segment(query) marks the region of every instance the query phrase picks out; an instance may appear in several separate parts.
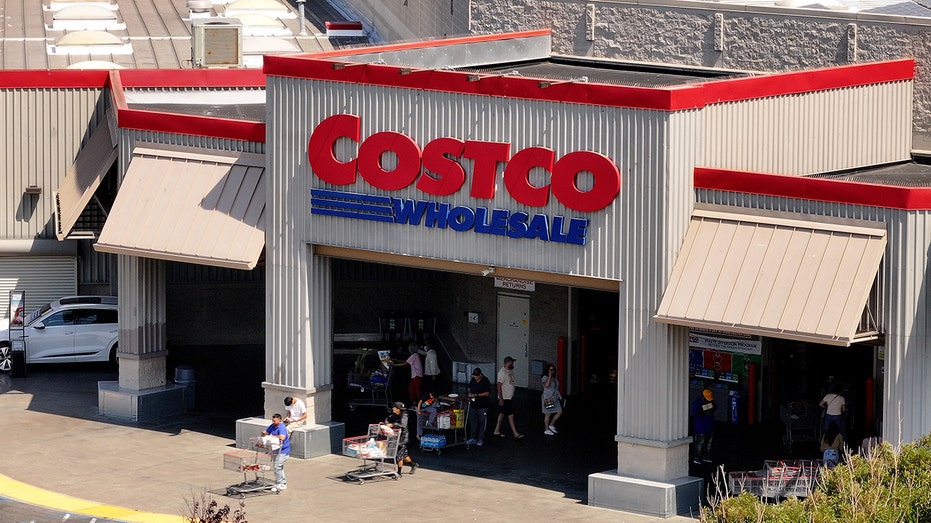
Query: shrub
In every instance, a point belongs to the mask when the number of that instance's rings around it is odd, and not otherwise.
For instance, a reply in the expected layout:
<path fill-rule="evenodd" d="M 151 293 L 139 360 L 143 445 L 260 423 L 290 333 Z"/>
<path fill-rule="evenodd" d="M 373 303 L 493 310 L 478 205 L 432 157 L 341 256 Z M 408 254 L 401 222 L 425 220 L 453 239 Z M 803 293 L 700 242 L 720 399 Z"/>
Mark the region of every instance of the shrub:
<path fill-rule="evenodd" d="M 245 512 L 245 504 L 243 500 L 239 500 L 239 508 L 233 511 L 228 504 L 220 507 L 218 502 L 207 495 L 205 490 L 196 495 L 192 494 L 192 500 L 186 500 L 187 511 L 183 517 L 184 523 L 247 523 Z"/>
<path fill-rule="evenodd" d="M 716 480 L 717 493 L 711 497 L 709 506 L 702 508 L 700 520 L 706 523 L 830 523 L 841 521 L 845 523 L 920 523 L 931 521 L 931 436 L 926 436 L 918 441 L 907 444 L 896 450 L 886 443 L 873 449 L 868 457 L 847 454 L 846 462 L 833 469 L 822 471 L 821 480 L 815 491 L 805 500 L 790 498 L 779 503 L 766 503 L 749 493 L 732 496 L 720 489 L 720 482 Z"/>

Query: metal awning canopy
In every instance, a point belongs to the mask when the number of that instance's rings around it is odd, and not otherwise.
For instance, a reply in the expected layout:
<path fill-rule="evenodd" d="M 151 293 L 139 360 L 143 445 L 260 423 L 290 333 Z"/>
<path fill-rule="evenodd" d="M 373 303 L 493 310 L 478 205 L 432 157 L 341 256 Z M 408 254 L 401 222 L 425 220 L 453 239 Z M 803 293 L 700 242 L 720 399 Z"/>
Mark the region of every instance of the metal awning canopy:
<path fill-rule="evenodd" d="M 710 206 L 696 209 L 655 319 L 664 323 L 843 346 L 862 341 L 857 330 L 885 249 L 887 232 L 883 223 L 824 218 L 786 213 L 758 213 L 750 209 Z"/>
<path fill-rule="evenodd" d="M 95 247 L 97 251 L 237 269 L 251 269 L 256 266 L 265 244 L 264 214 L 266 199 L 264 179 L 265 164 L 264 155 L 231 152 L 221 153 L 192 148 L 147 144 L 137 144 L 112 210 Z"/>
<path fill-rule="evenodd" d="M 100 123 L 92 134 L 85 147 L 81 149 L 71 167 L 64 177 L 55 194 L 55 213 L 56 235 L 59 241 L 74 237 L 92 237 L 94 233 L 84 234 L 77 232 L 72 236 L 72 230 L 104 178 L 117 159 L 118 153 L 118 139 L 114 132 L 115 126 L 110 122 L 112 111 Z"/>

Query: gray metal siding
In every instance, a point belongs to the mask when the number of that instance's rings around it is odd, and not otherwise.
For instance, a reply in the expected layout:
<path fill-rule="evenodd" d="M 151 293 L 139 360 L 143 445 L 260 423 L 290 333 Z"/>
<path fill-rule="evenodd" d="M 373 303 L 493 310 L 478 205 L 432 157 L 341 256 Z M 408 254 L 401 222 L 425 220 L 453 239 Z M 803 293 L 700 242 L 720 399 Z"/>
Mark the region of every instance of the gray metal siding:
<path fill-rule="evenodd" d="M 709 105 L 706 109 L 704 167 L 795 175 L 811 174 L 904 160 L 910 157 L 912 135 L 911 123 L 912 81 L 897 82 Z"/>
<path fill-rule="evenodd" d="M 320 244 L 459 261 L 621 280 L 619 242 L 624 214 L 650 213 L 651 221 L 664 197 L 654 189 L 662 188 L 663 169 L 660 139 L 669 113 L 555 103 L 306 81 L 286 78 L 269 78 L 269 133 L 278 133 L 271 140 L 278 149 L 270 154 L 282 155 L 280 176 L 298 179 L 283 189 L 306 195 L 301 208 L 293 208 L 293 217 L 304 216 L 305 241 Z M 478 206 L 590 220 L 587 243 L 585 247 L 437 229 L 368 222 L 309 214 L 310 187 L 335 188 L 317 180 L 306 166 L 307 142 L 315 125 L 327 117 L 342 113 L 361 115 L 363 139 L 378 131 L 391 130 L 407 134 L 421 145 L 442 136 L 511 143 L 512 154 L 530 146 L 546 146 L 556 151 L 557 158 L 572 151 L 587 150 L 601 153 L 614 160 L 621 172 L 621 197 L 601 212 L 580 213 L 567 208 L 553 198 L 544 208 L 526 208 L 511 199 L 500 180 L 494 200 L 475 202 L 469 196 L 468 185 L 453 195 L 437 199 L 423 194 L 414 187 L 389 193 L 371 187 L 359 177 L 355 185 L 336 187 L 340 190 L 446 202 L 453 206 Z M 355 154 L 355 144 L 336 152 L 343 159 Z M 637 211 L 624 207 L 632 202 Z M 645 193 L 650 199 L 641 203 Z M 272 192 L 270 198 L 282 196 Z"/>
<path fill-rule="evenodd" d="M 0 139 L 4 148 L 0 166 L 0 215 L 8 218 L 0 222 L 0 239 L 56 238 L 53 224 L 54 194 L 75 158 L 83 141 L 89 139 L 90 134 L 104 116 L 107 104 L 106 97 L 101 97 L 102 89 L 4 89 L 0 90 Z M 26 186 L 39 186 L 42 190 L 41 195 L 25 195 Z"/>
<path fill-rule="evenodd" d="M 133 151 L 137 142 L 196 147 L 200 147 L 209 151 L 238 151 L 252 153 L 265 154 L 265 143 L 200 136 L 148 131 L 133 129 L 120 129 L 120 139 L 119 166 L 120 180 L 124 176 L 131 160 Z"/>
<path fill-rule="evenodd" d="M 701 153 L 701 110 L 674 113 L 427 92 L 272 77 L 268 78 L 269 144 L 276 144 L 267 152 L 269 175 L 268 242 L 269 304 L 268 347 L 309 347 L 307 298 L 322 306 L 328 287 L 314 277 L 320 260 L 311 259 L 306 242 L 459 261 L 622 280 L 620 296 L 619 401 L 624 402 L 617 432 L 624 437 L 671 441 L 687 436 L 687 380 L 670 378 L 658 394 L 654 377 L 687 375 L 687 330 L 653 323 L 652 319 L 686 228 L 693 202 L 692 171 Z M 383 130 L 403 132 L 422 145 L 440 136 L 511 143 L 513 152 L 535 145 L 553 148 L 558 158 L 570 151 L 593 150 L 614 159 L 622 174 L 621 194 L 607 209 L 585 215 L 592 220 L 586 247 L 551 244 L 535 240 L 514 240 L 408 226 L 379 224 L 309 214 L 309 190 L 324 183 L 315 181 L 307 165 L 307 142 L 317 122 L 340 112 L 362 117 L 362 138 Z M 270 358 L 268 380 L 287 384 L 295 377 L 280 367 L 284 354 Z M 499 181 L 496 199 L 480 206 L 520 210 Z M 578 216 L 553 199 L 545 208 L 529 210 L 550 215 Z M 440 200 L 455 205 L 473 205 L 466 189 Z M 360 179 L 355 185 L 337 189 L 372 194 L 383 194 Z M 432 200 L 415 189 L 392 192 L 395 197 Z M 355 146 L 337 145 L 337 158 L 345 159 L 355 154 Z M 327 352 L 315 349 L 314 358 Z"/>
<path fill-rule="evenodd" d="M 931 432 L 931 412 L 925 407 L 931 399 L 931 327 L 928 316 L 931 282 L 927 277 L 929 269 L 927 254 L 931 244 L 931 211 L 909 211 L 716 191 L 698 190 L 698 200 L 704 202 L 818 215 L 869 220 L 886 224 L 888 235 L 888 242 L 879 275 L 882 298 L 874 313 L 881 330 L 885 335 L 884 386 L 882 402 L 883 412 L 883 438 L 894 444 L 915 440 Z"/>
<path fill-rule="evenodd" d="M 0 257 L 0 318 L 9 318 L 9 290 L 25 290 L 25 310 L 29 312 L 47 303 L 64 296 L 77 294 L 76 267 L 76 259 L 72 257 L 60 257 L 42 256 L 36 257 L 24 256 L 22 257 Z"/>

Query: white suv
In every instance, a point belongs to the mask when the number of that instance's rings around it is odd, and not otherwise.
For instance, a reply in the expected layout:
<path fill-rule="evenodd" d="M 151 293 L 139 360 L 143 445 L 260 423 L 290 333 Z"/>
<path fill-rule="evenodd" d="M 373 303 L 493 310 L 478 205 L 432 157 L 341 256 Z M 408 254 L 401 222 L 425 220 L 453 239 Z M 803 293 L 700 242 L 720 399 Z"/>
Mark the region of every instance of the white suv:
<path fill-rule="evenodd" d="M 30 314 L 24 321 L 25 356 L 27 364 L 40 363 L 97 362 L 115 361 L 118 336 L 117 298 L 110 296 L 74 296 L 65 297 L 45 305 Z M 0 371 L 10 371 L 12 364 L 10 358 L 10 334 L 8 325 L 1 325 L 0 330 Z"/>

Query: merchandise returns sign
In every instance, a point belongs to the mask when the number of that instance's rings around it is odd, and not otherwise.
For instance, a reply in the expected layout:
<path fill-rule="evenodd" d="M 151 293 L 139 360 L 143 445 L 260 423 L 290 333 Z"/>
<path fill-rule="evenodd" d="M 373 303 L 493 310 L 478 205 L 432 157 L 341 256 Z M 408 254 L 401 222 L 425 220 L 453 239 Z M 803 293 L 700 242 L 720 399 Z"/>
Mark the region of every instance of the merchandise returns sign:
<path fill-rule="evenodd" d="M 601 154 L 589 151 L 571 152 L 557 159 L 553 150 L 542 147 L 530 147 L 512 154 L 509 143 L 465 140 L 449 137 L 436 138 L 422 147 L 403 133 L 389 131 L 376 133 L 361 140 L 361 117 L 341 113 L 325 119 L 314 130 L 308 144 L 308 158 L 311 169 L 320 180 L 336 186 L 353 185 L 360 176 L 372 187 L 386 191 L 398 191 L 414 186 L 425 195 L 424 199 L 409 199 L 334 190 L 312 189 L 311 194 L 311 212 L 315 214 L 424 227 L 579 245 L 585 245 L 589 222 L 587 218 L 531 214 L 522 210 L 496 209 L 480 206 L 456 206 L 429 198 L 453 195 L 468 186 L 470 198 L 489 201 L 495 197 L 498 164 L 504 164 L 503 181 L 508 194 L 517 203 L 527 207 L 545 207 L 553 197 L 566 207 L 580 213 L 590 213 L 604 209 L 614 201 L 620 191 L 621 179 L 619 170 L 611 159 Z M 336 158 L 334 147 L 342 137 L 359 144 L 356 156 L 343 162 Z M 550 184 L 535 186 L 530 181 L 530 172 L 541 168 L 550 174 Z M 384 167 L 382 158 L 388 152 L 397 158 L 396 166 L 389 170 Z M 587 190 L 579 189 L 578 178 L 585 173 L 590 177 L 592 187 Z M 461 160 L 471 160 L 472 170 L 468 173 Z"/>

